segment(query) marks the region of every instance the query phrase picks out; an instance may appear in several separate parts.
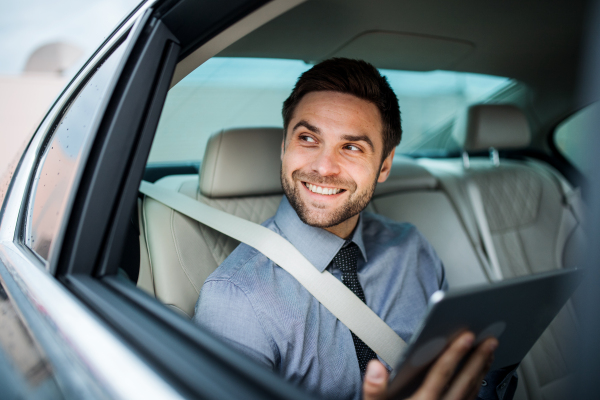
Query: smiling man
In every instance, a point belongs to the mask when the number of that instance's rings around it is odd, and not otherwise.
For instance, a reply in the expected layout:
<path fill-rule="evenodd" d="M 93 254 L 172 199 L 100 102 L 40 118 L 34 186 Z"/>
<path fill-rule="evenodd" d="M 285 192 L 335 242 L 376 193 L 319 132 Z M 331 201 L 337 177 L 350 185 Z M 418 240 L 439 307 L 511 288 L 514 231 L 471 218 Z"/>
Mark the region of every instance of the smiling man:
<path fill-rule="evenodd" d="M 443 267 L 431 246 L 412 225 L 395 222 L 381 216 L 363 211 L 371 199 L 377 183 L 385 181 L 390 173 L 395 148 L 401 139 L 400 114 L 397 98 L 384 77 L 367 62 L 344 59 L 331 59 L 316 65 L 301 76 L 283 107 L 284 133 L 281 156 L 281 180 L 285 195 L 275 216 L 262 224 L 288 240 L 320 271 L 327 269 L 348 287 L 407 342 L 425 314 L 428 298 L 437 290 L 447 288 Z M 204 283 L 196 308 L 194 321 L 224 339 L 243 352 L 289 380 L 324 398 L 381 398 L 386 388 L 389 366 L 377 359 L 377 355 L 322 305 L 294 278 L 255 249 L 242 243 Z M 473 344 L 473 335 L 466 333 L 456 339 L 434 366 L 415 398 L 472 398 L 476 396 L 497 344 L 495 339 L 488 339 L 476 349 L 462 370 L 454 377 L 455 368 Z"/>

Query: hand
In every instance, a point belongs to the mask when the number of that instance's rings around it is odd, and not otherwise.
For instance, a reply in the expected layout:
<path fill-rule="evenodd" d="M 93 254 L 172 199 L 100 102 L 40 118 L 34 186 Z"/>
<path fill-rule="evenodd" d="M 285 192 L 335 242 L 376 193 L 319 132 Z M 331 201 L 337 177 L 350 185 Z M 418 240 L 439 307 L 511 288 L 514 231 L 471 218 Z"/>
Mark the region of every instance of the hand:
<path fill-rule="evenodd" d="M 447 349 L 432 366 L 421 386 L 410 399 L 414 400 L 453 399 L 472 399 L 477 396 L 483 380 L 493 361 L 493 353 L 499 342 L 494 338 L 490 338 L 481 343 L 467 361 L 455 378 L 454 373 L 459 363 L 472 347 L 475 335 L 467 331 L 453 341 Z M 378 360 L 371 360 L 367 367 L 363 387 L 363 399 L 368 400 L 380 400 L 385 398 L 388 380 L 388 374 L 386 369 Z"/>

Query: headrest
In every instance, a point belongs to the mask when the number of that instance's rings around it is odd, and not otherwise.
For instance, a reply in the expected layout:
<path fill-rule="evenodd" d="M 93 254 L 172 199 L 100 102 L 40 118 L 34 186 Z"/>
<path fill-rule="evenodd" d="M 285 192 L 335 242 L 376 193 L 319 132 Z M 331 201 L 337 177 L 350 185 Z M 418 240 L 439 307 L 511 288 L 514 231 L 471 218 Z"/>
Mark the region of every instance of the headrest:
<path fill-rule="evenodd" d="M 277 194 L 283 193 L 280 181 L 280 170 L 281 164 L 280 157 L 283 134 L 283 128 L 247 128 L 223 130 L 214 135 L 209 139 L 201 165 L 200 176 L 200 193 L 207 197 L 214 198 Z"/>
<path fill-rule="evenodd" d="M 435 189 L 438 184 L 437 179 L 426 169 L 415 162 L 412 158 L 400 156 L 396 156 L 393 161 L 392 169 L 388 178 L 385 182 L 378 183 L 375 192 L 375 196 L 391 193 L 414 190 L 428 190 Z"/>
<path fill-rule="evenodd" d="M 454 130 L 453 135 L 465 151 L 469 151 L 486 150 L 492 147 L 498 150 L 505 149 L 523 148 L 529 145 L 531 138 L 531 133 L 527 119 L 520 109 L 512 105 L 479 104 L 469 107 L 466 117 L 462 121 L 458 121 Z"/>

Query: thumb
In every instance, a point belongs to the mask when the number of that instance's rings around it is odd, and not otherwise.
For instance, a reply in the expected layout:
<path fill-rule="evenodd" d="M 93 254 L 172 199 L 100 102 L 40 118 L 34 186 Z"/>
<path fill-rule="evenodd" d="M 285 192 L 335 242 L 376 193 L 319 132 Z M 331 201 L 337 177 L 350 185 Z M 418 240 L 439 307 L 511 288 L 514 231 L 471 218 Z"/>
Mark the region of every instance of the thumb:
<path fill-rule="evenodd" d="M 389 375 L 387 370 L 381 362 L 375 359 L 370 361 L 367 367 L 363 384 L 363 400 L 377 400 L 384 399 L 386 392 Z"/>

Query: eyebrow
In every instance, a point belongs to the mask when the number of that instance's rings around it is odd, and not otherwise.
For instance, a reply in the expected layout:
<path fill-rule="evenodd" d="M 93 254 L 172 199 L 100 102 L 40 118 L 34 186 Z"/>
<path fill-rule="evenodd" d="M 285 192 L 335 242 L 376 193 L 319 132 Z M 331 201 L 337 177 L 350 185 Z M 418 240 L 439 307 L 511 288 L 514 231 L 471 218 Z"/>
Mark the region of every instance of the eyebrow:
<path fill-rule="evenodd" d="M 357 142 L 362 141 L 368 144 L 372 151 L 375 151 L 373 143 L 371 139 L 366 135 L 343 135 L 342 138 L 344 140 Z M 298 128 L 302 126 L 312 132 L 316 134 L 321 135 L 321 130 L 317 127 L 312 125 L 305 120 L 301 120 L 294 126 L 292 131 L 294 131 Z"/>
<path fill-rule="evenodd" d="M 311 125 L 311 124 L 304 120 L 301 120 L 294 126 L 292 131 L 294 131 L 298 128 L 302 126 L 314 133 L 321 135 L 321 132 L 319 128 L 315 126 Z"/>

